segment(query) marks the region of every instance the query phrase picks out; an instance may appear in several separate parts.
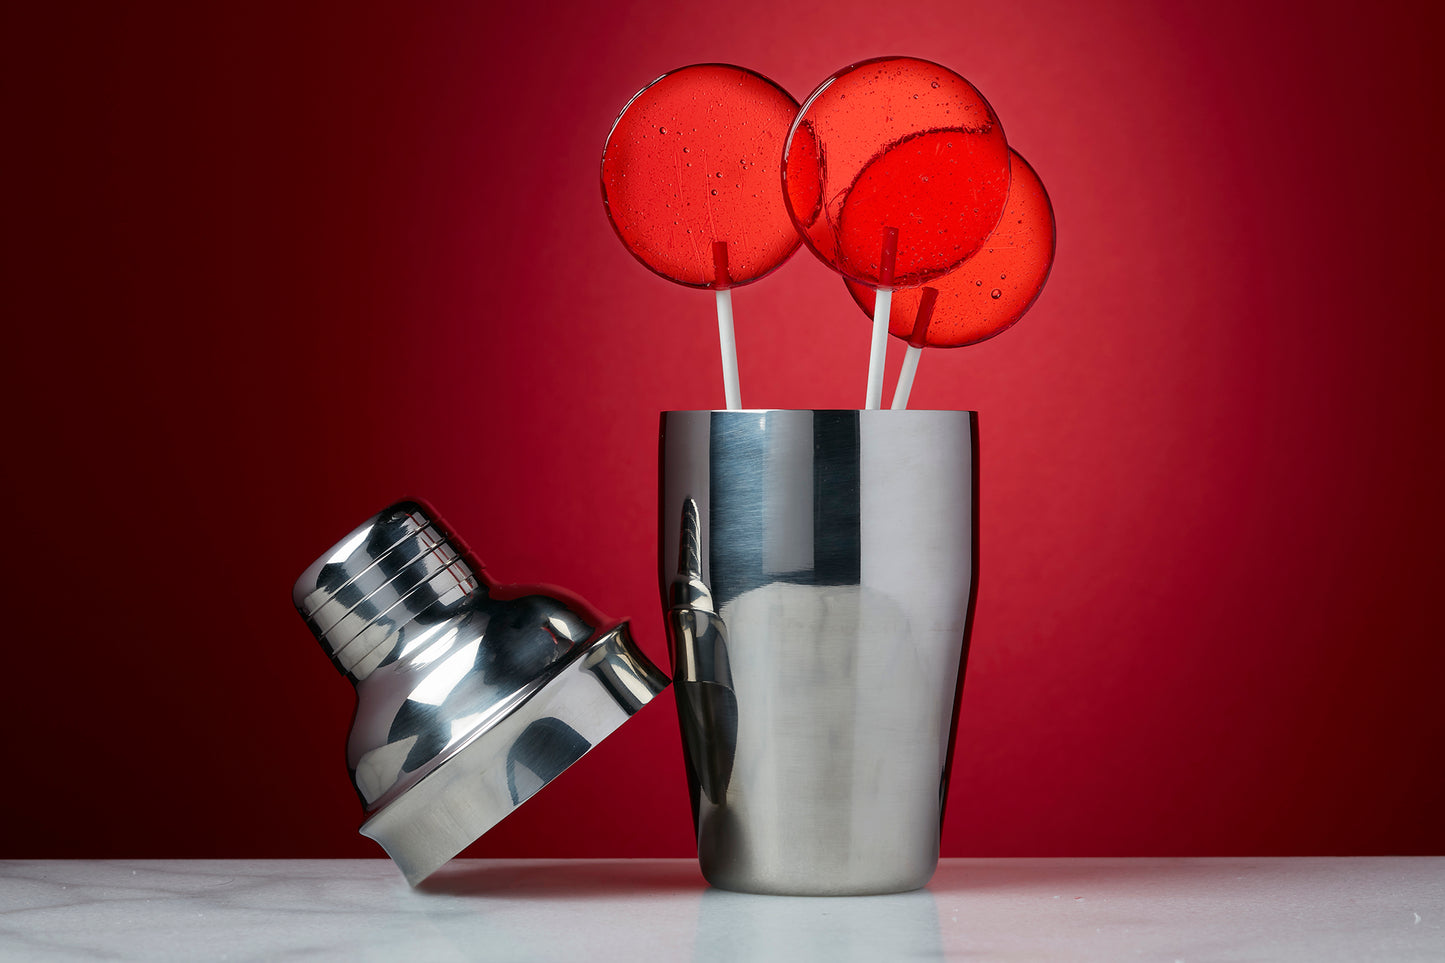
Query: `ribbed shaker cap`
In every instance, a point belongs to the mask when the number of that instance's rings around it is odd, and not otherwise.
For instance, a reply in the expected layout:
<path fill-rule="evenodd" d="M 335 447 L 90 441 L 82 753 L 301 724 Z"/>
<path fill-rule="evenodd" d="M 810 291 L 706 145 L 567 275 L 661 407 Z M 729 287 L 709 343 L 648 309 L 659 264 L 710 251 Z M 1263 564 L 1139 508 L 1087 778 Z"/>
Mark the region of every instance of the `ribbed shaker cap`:
<path fill-rule="evenodd" d="M 308 568 L 294 585 L 293 598 L 297 609 L 341 672 L 362 679 L 389 654 L 402 628 L 419 616 L 440 617 L 478 590 L 481 584 L 451 534 L 417 502 L 402 502 L 387 508 L 358 527 Z"/>

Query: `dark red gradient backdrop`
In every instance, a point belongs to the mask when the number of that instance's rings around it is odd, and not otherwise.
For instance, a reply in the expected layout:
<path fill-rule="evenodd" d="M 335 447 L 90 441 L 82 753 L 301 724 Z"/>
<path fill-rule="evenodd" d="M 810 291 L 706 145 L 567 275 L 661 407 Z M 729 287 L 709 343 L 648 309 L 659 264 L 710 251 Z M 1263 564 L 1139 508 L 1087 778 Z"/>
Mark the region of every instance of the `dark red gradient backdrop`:
<path fill-rule="evenodd" d="M 843 64 L 890 53 L 949 64 L 981 88 L 1052 194 L 1060 232 L 1053 278 L 1029 317 L 997 340 L 923 359 L 913 406 L 978 409 L 982 434 L 982 579 L 944 845 L 947 855 L 1445 853 L 1445 634 L 1441 630 L 1442 460 L 1441 15 L 1435 5 L 1103 2 L 828 4 L 738 0 L 723 7 L 665 4 L 29 4 L 4 13 L 5 215 L 7 605 L 2 856 L 343 856 L 372 854 L 342 762 L 353 696 L 290 610 L 290 582 L 321 551 L 376 509 L 408 493 L 430 498 L 503 580 L 559 583 L 634 624 L 643 648 L 665 660 L 654 564 L 656 413 L 721 404 L 711 297 L 655 278 L 618 244 L 600 203 L 598 156 L 617 110 L 648 80 L 689 61 L 739 62 L 774 78 L 799 98 Z M 475 847 L 473 855 L 689 855 L 691 829 L 671 696 L 666 696 Z M 744 403 L 761 407 L 854 407 L 863 395 L 869 327 L 838 280 L 804 252 L 735 298 Z"/>

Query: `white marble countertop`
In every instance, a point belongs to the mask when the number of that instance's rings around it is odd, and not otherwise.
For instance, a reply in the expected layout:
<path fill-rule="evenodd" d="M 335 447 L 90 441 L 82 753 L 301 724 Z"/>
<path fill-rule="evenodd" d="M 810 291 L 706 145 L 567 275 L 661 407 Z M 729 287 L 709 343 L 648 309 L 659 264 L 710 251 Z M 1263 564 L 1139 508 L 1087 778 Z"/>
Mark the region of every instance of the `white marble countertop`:
<path fill-rule="evenodd" d="M 1208 961 L 1212 960 L 1445 960 L 1445 857 L 1413 858 L 1203 859 L 947 859 L 926 891 L 887 897 L 813 898 L 747 896 L 707 888 L 693 860 L 458 860 L 414 891 L 387 860 L 0 861 L 0 960 L 171 960 L 412 959 L 425 960 L 678 960 L 881 961 L 907 959 Z"/>

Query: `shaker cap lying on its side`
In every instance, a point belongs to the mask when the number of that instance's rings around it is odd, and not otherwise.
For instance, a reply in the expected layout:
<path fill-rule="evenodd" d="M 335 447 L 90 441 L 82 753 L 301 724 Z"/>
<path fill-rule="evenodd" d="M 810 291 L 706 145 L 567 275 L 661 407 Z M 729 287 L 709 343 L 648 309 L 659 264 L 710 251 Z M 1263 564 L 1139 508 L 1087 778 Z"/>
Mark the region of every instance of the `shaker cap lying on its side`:
<path fill-rule="evenodd" d="M 668 680 L 631 641 L 626 621 L 613 624 L 577 604 L 544 594 L 519 595 L 489 581 L 471 556 L 431 509 L 417 502 L 401 502 L 373 516 L 312 564 L 295 584 L 294 605 L 335 665 L 357 687 L 358 705 L 348 744 L 348 766 L 368 816 L 360 831 L 381 844 L 413 886 L 474 841 L 588 751 L 666 687 Z"/>

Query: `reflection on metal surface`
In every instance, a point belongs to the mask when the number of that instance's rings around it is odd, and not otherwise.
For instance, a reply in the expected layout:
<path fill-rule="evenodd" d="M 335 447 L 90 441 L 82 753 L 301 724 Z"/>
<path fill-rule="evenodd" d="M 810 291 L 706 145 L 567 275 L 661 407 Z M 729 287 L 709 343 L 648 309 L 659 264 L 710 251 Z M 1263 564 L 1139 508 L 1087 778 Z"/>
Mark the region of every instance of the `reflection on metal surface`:
<path fill-rule="evenodd" d="M 602 629 L 562 600 L 538 592 L 510 599 L 488 582 L 439 520 L 420 504 L 407 502 L 386 509 L 351 533 L 303 574 L 293 592 L 296 607 L 335 664 L 357 687 L 358 705 L 348 745 L 348 765 L 369 818 L 361 831 L 381 843 L 414 884 L 453 856 L 571 764 L 666 686 L 666 678 L 632 645 L 625 622 Z"/>
<path fill-rule="evenodd" d="M 878 963 L 885 960 L 944 960 L 945 956 L 937 899 L 928 889 L 889 895 L 862 896 L 849 901 L 844 912 L 830 900 L 765 898 L 713 888 L 701 892 L 692 960 L 696 963 L 720 960 L 745 960 L 751 963 Z"/>
<path fill-rule="evenodd" d="M 974 586 L 974 416 L 968 412 L 890 411 L 665 412 L 663 415 L 660 562 L 679 712 L 703 873 L 717 887 L 753 892 L 825 895 L 898 892 L 924 886 L 937 864 L 941 815 Z"/>
<path fill-rule="evenodd" d="M 696 814 L 699 792 L 712 804 L 718 804 L 731 773 L 737 733 L 737 702 L 731 688 L 731 676 L 727 659 L 726 626 L 714 610 L 711 593 L 702 577 L 698 509 L 695 500 L 686 498 L 682 510 L 677 573 L 670 588 L 669 631 L 671 660 L 674 667 L 674 686 L 683 737 L 688 743 L 686 750 L 690 789 Z"/>

